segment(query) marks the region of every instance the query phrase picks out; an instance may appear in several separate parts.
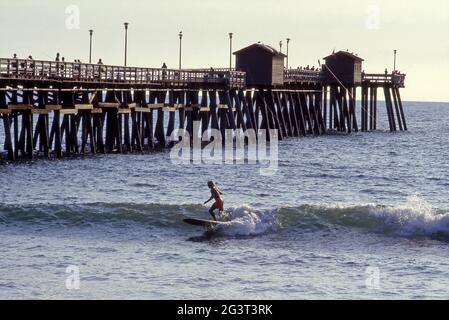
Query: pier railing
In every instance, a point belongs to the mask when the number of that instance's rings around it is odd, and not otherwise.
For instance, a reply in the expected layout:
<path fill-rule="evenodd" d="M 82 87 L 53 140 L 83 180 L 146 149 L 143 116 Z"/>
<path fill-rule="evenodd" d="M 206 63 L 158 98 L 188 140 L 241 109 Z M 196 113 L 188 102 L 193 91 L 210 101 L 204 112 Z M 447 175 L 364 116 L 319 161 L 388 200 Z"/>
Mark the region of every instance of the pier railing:
<path fill-rule="evenodd" d="M 287 82 L 321 82 L 325 81 L 322 71 L 318 70 L 296 69 L 284 69 L 284 80 Z M 382 85 L 387 84 L 391 84 L 395 86 L 400 88 L 404 87 L 405 79 L 406 74 L 398 73 L 383 73 L 379 74 L 362 74 L 362 81 Z"/>
<path fill-rule="evenodd" d="M 98 64 L 91 64 L 72 62 L 64 62 L 23 59 L 10 59 L 0 58 L 0 78 L 30 80 L 73 82 L 100 83 L 123 83 L 132 84 L 177 83 L 181 84 L 198 83 L 211 83 L 224 84 L 234 87 L 243 87 L 245 84 L 246 73 L 228 69 L 211 70 L 207 69 L 180 69 L 133 67 L 128 67 Z"/>
<path fill-rule="evenodd" d="M 245 87 L 246 81 L 246 73 L 235 69 L 223 68 L 195 69 L 180 69 L 131 67 L 71 62 L 64 62 L 24 59 L 0 58 L 0 79 L 9 79 L 79 83 L 106 83 L 136 85 L 144 85 L 159 84 L 163 85 L 178 84 L 220 84 L 235 88 Z M 325 82 L 323 71 L 302 69 L 284 69 L 284 82 Z M 362 74 L 362 81 L 380 85 L 389 84 L 402 88 L 405 81 L 405 74 L 395 72 L 388 74 L 383 73 L 377 74 Z"/>
<path fill-rule="evenodd" d="M 392 73 L 370 74 L 366 74 L 362 73 L 362 82 L 376 83 L 381 85 L 386 84 L 391 84 L 397 87 L 402 88 L 404 87 L 405 77 L 407 75 L 400 73 Z"/>
<path fill-rule="evenodd" d="M 194 69 L 183 69 L 182 68 L 183 72 L 202 75 L 203 78 L 207 79 L 207 81 L 221 83 L 225 79 L 229 79 L 231 83 L 235 84 L 239 87 L 244 87 L 246 83 L 246 72 L 238 71 L 234 69 L 224 68 L 196 68 Z"/>
<path fill-rule="evenodd" d="M 311 82 L 319 82 L 323 80 L 322 76 L 321 71 L 317 70 L 299 69 L 284 69 L 284 80 L 289 82 L 290 81 Z"/>

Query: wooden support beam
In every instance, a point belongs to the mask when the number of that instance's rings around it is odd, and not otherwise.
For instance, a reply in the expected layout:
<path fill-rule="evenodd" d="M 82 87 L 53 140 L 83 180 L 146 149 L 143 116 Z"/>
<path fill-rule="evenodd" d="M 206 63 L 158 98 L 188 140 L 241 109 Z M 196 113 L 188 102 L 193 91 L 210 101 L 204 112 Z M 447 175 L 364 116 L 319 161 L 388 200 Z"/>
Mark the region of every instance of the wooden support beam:
<path fill-rule="evenodd" d="M 166 134 L 167 140 L 168 140 L 174 130 L 175 124 L 175 114 L 176 108 L 165 107 L 163 110 L 166 112 L 169 112 L 169 117 L 168 121 Z M 174 105 L 175 101 L 174 91 L 170 90 L 168 93 L 168 101 L 169 101 L 168 105 L 170 106 Z M 169 147 L 173 146 L 173 142 L 169 142 Z M 172 112 L 170 112 L 170 109 L 172 109 Z"/>
<path fill-rule="evenodd" d="M 347 101 L 347 89 L 342 87 L 341 88 L 342 102 L 342 106 L 343 110 L 344 118 L 346 118 L 346 124 L 347 132 L 350 133 L 352 132 L 352 123 Z"/>
<path fill-rule="evenodd" d="M 335 121 L 333 115 L 334 110 L 335 106 L 335 95 L 333 87 L 329 87 L 329 118 L 328 125 L 329 129 L 334 129 L 335 127 Z"/>
<path fill-rule="evenodd" d="M 260 124 L 259 129 L 263 129 L 266 130 L 266 139 L 269 140 L 270 136 L 269 129 L 273 129 L 273 124 L 269 121 L 268 120 L 268 110 L 267 105 L 265 99 L 265 95 L 263 89 L 259 89 L 257 92 L 256 101 L 261 114 L 261 119 L 262 117 Z"/>
<path fill-rule="evenodd" d="M 148 104 L 148 108 L 153 109 L 160 109 L 164 107 L 165 105 L 165 103 L 150 103 L 152 104 Z"/>
<path fill-rule="evenodd" d="M 395 88 L 393 87 L 392 86 L 391 90 L 393 97 L 393 101 L 396 113 L 396 114 L 398 121 L 399 130 L 402 131 L 403 131 L 403 124 L 400 109 L 399 111 L 399 106 L 397 97 Z"/>
<path fill-rule="evenodd" d="M 304 136 L 308 135 L 307 134 L 307 127 L 306 120 L 303 107 L 302 106 L 300 99 L 299 92 L 294 92 L 293 94 L 292 92 L 292 97 L 294 104 L 294 111 L 298 120 L 300 133 Z"/>
<path fill-rule="evenodd" d="M 226 103 L 226 99 L 223 91 L 218 91 L 218 108 L 217 106 L 218 111 L 219 129 L 221 133 L 223 146 L 225 142 L 225 137 L 226 131 L 229 127 L 228 115 L 227 114 L 228 110 L 228 106 Z M 226 105 L 226 107 L 220 107 L 221 104 L 221 106 Z"/>
<path fill-rule="evenodd" d="M 118 109 L 121 105 L 121 103 L 113 102 L 99 102 L 98 105 L 101 108 L 113 108 Z"/>
<path fill-rule="evenodd" d="M 122 134 L 122 115 L 117 112 L 115 115 L 116 117 L 116 119 L 114 119 L 114 127 L 115 145 L 116 149 L 118 153 L 123 153 Z"/>
<path fill-rule="evenodd" d="M 319 130 L 320 128 L 320 133 L 323 134 L 327 132 L 325 120 L 324 120 L 322 112 L 322 99 L 323 95 L 322 92 L 319 92 L 312 95 L 316 96 L 315 97 L 315 104 L 316 112 L 318 120 Z"/>
<path fill-rule="evenodd" d="M 157 140 L 160 146 L 165 147 L 166 143 L 166 139 L 164 129 L 164 112 L 162 108 L 158 108 L 157 111 L 157 116 L 155 132 L 155 137 Z M 159 92 L 157 93 L 156 94 L 157 100 L 159 105 L 164 105 L 165 102 L 166 92 Z"/>
<path fill-rule="evenodd" d="M 66 115 L 75 115 L 79 112 L 78 111 L 77 109 L 61 109 L 60 112 L 61 114 Z"/>
<path fill-rule="evenodd" d="M 352 115 L 352 123 L 354 131 L 357 132 L 359 131 L 357 119 L 357 114 L 356 110 L 357 102 L 357 88 L 355 85 L 352 89 L 352 97 L 350 97 L 350 103 Z"/>
<path fill-rule="evenodd" d="M 242 89 L 240 94 L 243 95 L 243 93 L 245 98 L 241 97 L 242 102 L 245 99 L 246 109 L 247 127 L 256 130 L 256 134 L 257 136 L 258 124 L 258 119 L 255 112 L 254 107 L 254 101 L 253 96 L 255 96 L 255 91 L 249 90 L 247 90 L 245 94 L 244 94 Z"/>
<path fill-rule="evenodd" d="M 309 134 L 313 134 L 313 126 L 312 119 L 309 108 L 308 109 L 307 101 L 305 93 L 299 92 L 298 95 L 299 99 L 298 101 L 303 114 L 304 120 L 305 120 L 306 132 Z"/>
<path fill-rule="evenodd" d="M 259 130 L 261 121 L 261 113 L 260 106 L 257 100 L 258 98 L 258 91 L 255 90 L 252 99 L 252 103 L 250 104 L 254 106 L 254 111 L 256 123 L 257 130 Z"/>
<path fill-rule="evenodd" d="M 208 106 L 208 91 L 206 90 L 202 90 L 201 95 L 201 106 L 199 110 L 200 111 L 201 125 L 201 137 L 203 137 L 203 136 L 208 129 L 209 127 L 210 119 L 211 117 L 209 112 L 210 108 Z"/>
<path fill-rule="evenodd" d="M 225 101 L 228 107 L 227 112 L 228 122 L 229 126 L 228 128 L 235 130 L 236 128 L 236 124 L 235 120 L 234 113 L 236 110 L 233 106 L 229 90 L 225 89 L 224 92 Z"/>
<path fill-rule="evenodd" d="M 53 126 L 52 131 L 54 135 L 55 140 L 54 151 L 55 149 L 55 154 L 57 158 L 61 158 L 62 156 L 62 147 L 60 123 L 60 112 L 59 110 L 55 110 L 53 116 Z M 51 147 L 51 143 L 50 141 L 50 145 Z"/>
<path fill-rule="evenodd" d="M 284 137 L 290 136 L 287 128 L 286 120 L 285 120 L 283 111 L 284 107 L 287 108 L 283 104 L 280 96 L 280 92 L 279 91 L 275 91 L 274 93 L 273 91 L 274 105 L 276 110 L 276 114 L 279 122 L 281 132 L 283 136 Z"/>
<path fill-rule="evenodd" d="M 86 112 L 82 112 L 81 114 L 80 112 L 81 133 L 81 153 L 84 154 L 85 154 L 85 150 L 87 143 L 88 138 L 86 118 L 87 113 Z"/>
<path fill-rule="evenodd" d="M 74 154 L 78 154 L 79 153 L 78 136 L 78 127 L 77 118 L 75 114 L 70 114 L 69 116 L 70 128 L 70 132 L 69 134 L 70 138 L 69 138 L 71 141 L 72 151 Z"/>
<path fill-rule="evenodd" d="M 133 149 L 137 149 L 137 151 L 142 151 L 142 134 L 138 119 L 138 113 L 134 110 L 132 110 L 131 115 L 132 126 L 131 141 L 131 145 Z"/>
<path fill-rule="evenodd" d="M 366 94 L 365 101 L 365 111 L 364 115 L 365 119 L 364 118 L 365 126 L 365 131 L 368 131 L 369 129 L 369 115 L 370 99 L 370 95 L 369 97 L 370 92 L 370 88 L 368 87 L 366 87 L 365 96 Z"/>
<path fill-rule="evenodd" d="M 94 108 L 89 112 L 92 114 L 102 114 L 103 112 L 104 111 L 100 108 Z"/>
<path fill-rule="evenodd" d="M 42 116 L 38 116 L 38 121 L 37 121 L 33 137 L 33 146 L 36 147 L 38 141 L 39 135 L 41 131 L 41 126 Z M 39 151 L 42 151 L 42 144 L 40 144 Z M 33 111 L 32 109 L 32 114 L 34 114 Z"/>
<path fill-rule="evenodd" d="M 138 107 L 134 108 L 135 113 L 136 112 L 143 113 L 150 113 L 151 111 L 151 109 L 146 107 Z"/>
<path fill-rule="evenodd" d="M 286 127 L 286 135 L 291 137 L 295 136 L 295 129 L 292 123 L 292 119 L 291 118 L 289 109 L 288 92 L 283 92 L 279 93 L 282 106 L 282 108 L 281 112 L 282 112 Z"/>
<path fill-rule="evenodd" d="M 75 109 L 80 110 L 91 110 L 95 107 L 91 104 L 75 104 Z"/>
<path fill-rule="evenodd" d="M 96 113 L 94 114 L 93 115 L 94 127 L 94 131 L 95 139 L 97 147 L 97 152 L 104 153 L 106 152 L 103 135 L 104 123 L 104 114 L 100 114 Z"/>
<path fill-rule="evenodd" d="M 192 96 L 190 91 L 187 91 L 186 94 L 186 99 L 185 104 L 186 102 L 186 107 L 183 109 L 185 113 L 184 114 L 185 130 L 189 133 L 190 137 L 192 137 L 193 131 L 193 119 L 192 114 L 193 108 L 191 108 L 192 100 Z"/>
<path fill-rule="evenodd" d="M 33 153 L 34 148 L 33 141 L 33 129 L 32 118 L 32 114 L 29 110 L 28 112 L 24 112 L 21 116 L 25 118 L 25 124 L 26 144 L 26 150 L 27 158 L 29 159 L 33 159 L 34 151 Z"/>
<path fill-rule="evenodd" d="M 279 140 L 283 140 L 283 135 L 279 120 L 278 115 L 276 111 L 276 106 L 274 102 L 274 98 L 273 93 L 271 89 L 268 89 L 265 93 L 265 100 L 267 107 L 267 112 L 268 120 L 271 129 L 276 129 L 278 132 L 278 136 Z"/>
<path fill-rule="evenodd" d="M 14 159 L 16 159 L 18 158 L 19 146 L 19 127 L 18 120 L 18 112 L 16 111 L 17 112 L 13 112 L 14 136 Z"/>
<path fill-rule="evenodd" d="M 105 146 L 105 152 L 112 152 L 114 149 L 114 142 L 116 139 L 115 134 L 116 136 L 116 122 L 118 122 L 118 104 L 116 108 L 105 108 L 105 114 L 104 112 L 106 129 Z M 107 92 L 106 97 L 107 102 L 99 103 L 99 106 L 110 101 L 115 101 L 115 96 L 114 92 Z"/>
<path fill-rule="evenodd" d="M 258 115 L 255 111 L 255 99 L 256 91 L 252 90 L 247 90 L 245 93 L 245 97 L 244 97 L 247 107 L 247 117 L 249 125 L 256 131 L 256 136 L 257 138 L 258 122 Z M 241 91 L 242 93 L 243 95 L 243 91 Z"/>
<path fill-rule="evenodd" d="M 302 133 L 297 115 L 298 113 L 296 110 L 296 104 L 293 97 L 293 93 L 291 92 L 286 92 L 286 96 L 288 104 L 288 111 L 290 116 L 290 120 L 292 127 L 292 131 L 294 136 L 298 136 Z"/>
<path fill-rule="evenodd" d="M 69 136 L 70 128 L 69 115 L 65 114 L 67 115 L 63 115 L 63 118 L 61 126 L 61 136 L 64 137 L 65 137 L 65 149 L 66 153 L 70 153 L 71 150 L 70 145 L 70 134 Z"/>
<path fill-rule="evenodd" d="M 127 152 L 132 152 L 131 140 L 130 133 L 130 128 L 129 123 L 131 111 L 132 110 L 128 109 L 127 108 L 128 112 L 123 114 L 123 118 L 124 126 L 123 124 L 124 138 L 124 143 Z"/>
<path fill-rule="evenodd" d="M 177 94 L 177 100 L 178 104 L 182 105 L 182 107 L 178 108 L 178 116 L 179 128 L 181 129 L 185 128 L 185 109 L 186 103 L 185 105 L 186 97 L 186 93 L 183 91 L 178 91 Z"/>
<path fill-rule="evenodd" d="M 14 110 L 18 111 L 25 110 L 32 110 L 34 108 L 32 104 L 9 104 L 8 107 L 9 110 Z"/>
<path fill-rule="evenodd" d="M 314 98 L 314 94 L 312 93 L 308 93 L 306 94 L 306 98 L 308 101 L 308 107 L 312 122 L 312 126 L 314 134 L 316 135 L 320 135 L 321 133 L 321 129 L 319 125 L 319 120 L 317 112 L 317 107 L 315 104 Z"/>
<path fill-rule="evenodd" d="M 39 114 L 38 120 L 36 125 L 34 137 L 33 142 L 33 146 L 36 146 L 38 138 L 40 143 L 39 151 L 44 151 L 44 155 L 45 157 L 49 157 L 49 151 L 50 147 L 48 133 L 48 124 L 47 120 L 48 118 L 46 115 L 48 114 L 48 110 L 42 109 L 37 109 L 40 110 L 47 112 L 43 114 Z"/>
<path fill-rule="evenodd" d="M 327 115 L 328 97 L 328 89 L 327 85 L 326 85 L 322 87 L 322 94 L 323 98 L 322 111 L 323 120 L 325 129 L 326 129 L 327 119 Z"/>
<path fill-rule="evenodd" d="M 373 130 L 377 130 L 377 87 L 375 87 L 374 94 L 374 110 L 373 117 L 374 115 L 373 122 Z"/>
<path fill-rule="evenodd" d="M 343 101 L 343 91 L 344 89 L 340 86 L 338 86 L 336 90 L 337 90 L 337 94 L 336 98 L 338 107 L 340 124 L 339 122 L 341 132 L 345 132 L 347 130 L 346 127 L 345 121 L 346 115 L 344 110 Z"/>
<path fill-rule="evenodd" d="M 11 120 L 10 115 L 5 111 L 4 114 L 1 110 L 5 110 L 6 109 L 1 109 L 0 108 L 0 113 L 2 113 L 2 119 L 3 121 L 5 138 L 4 149 L 7 150 L 8 156 L 8 160 L 13 161 L 16 159 L 15 157 L 12 140 L 11 129 Z"/>
<path fill-rule="evenodd" d="M 393 90 L 395 91 L 398 103 L 401 116 L 403 127 L 404 130 L 407 131 L 407 125 L 404 112 L 402 103 L 399 89 L 398 87 L 394 87 Z"/>
<path fill-rule="evenodd" d="M 231 97 L 234 101 L 235 109 L 237 117 L 237 127 L 243 129 L 241 130 L 246 131 L 247 128 L 246 123 L 244 118 L 243 109 L 242 107 L 243 101 L 241 101 L 237 91 L 236 90 L 232 90 L 230 94 L 231 94 Z"/>
<path fill-rule="evenodd" d="M 217 92 L 214 90 L 209 92 L 209 104 L 211 120 L 210 119 L 211 124 L 211 128 L 214 129 L 219 130 L 219 125 L 217 111 L 218 106 L 217 105 Z"/>
<path fill-rule="evenodd" d="M 394 116 L 394 115 L 391 103 L 391 98 L 389 90 L 390 89 L 386 86 L 384 86 L 384 93 L 385 101 L 387 112 L 389 122 L 390 130 L 391 132 L 396 131 Z"/>
<path fill-rule="evenodd" d="M 367 88 L 366 86 L 362 86 L 361 101 L 361 131 L 364 132 L 366 131 L 365 115 L 366 111 L 366 100 L 367 96 L 366 94 Z"/>
<path fill-rule="evenodd" d="M 86 112 L 87 126 L 86 130 L 89 137 L 90 146 L 90 150 L 92 154 L 96 154 L 97 152 L 97 146 L 96 137 L 94 132 L 93 121 L 93 117 L 92 113 L 88 112 L 87 114 Z"/>
<path fill-rule="evenodd" d="M 38 109 L 34 108 L 33 110 L 32 108 L 32 114 L 43 115 L 47 115 L 49 114 L 49 110 L 43 109 Z"/>

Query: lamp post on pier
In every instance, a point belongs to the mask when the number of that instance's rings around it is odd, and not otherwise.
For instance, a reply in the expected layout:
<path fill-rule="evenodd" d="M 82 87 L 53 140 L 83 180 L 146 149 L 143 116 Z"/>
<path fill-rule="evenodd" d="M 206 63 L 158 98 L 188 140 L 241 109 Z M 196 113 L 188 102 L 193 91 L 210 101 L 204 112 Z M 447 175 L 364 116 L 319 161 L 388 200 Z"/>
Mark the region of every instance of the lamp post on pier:
<path fill-rule="evenodd" d="M 283 40 L 279 41 L 280 52 L 282 53 L 282 41 Z"/>
<path fill-rule="evenodd" d="M 291 39 L 289 38 L 287 38 L 286 41 L 287 45 L 286 54 L 287 58 L 286 56 L 286 67 L 288 70 L 289 64 L 289 43 Z"/>
<path fill-rule="evenodd" d="M 232 67 L 232 45 L 233 33 L 229 33 L 230 44 L 229 59 L 229 68 L 231 71 Z"/>
<path fill-rule="evenodd" d="M 124 65 L 126 68 L 127 64 L 127 51 L 128 29 L 129 23 L 125 22 L 124 24 L 125 28 L 125 50 Z"/>
<path fill-rule="evenodd" d="M 396 57 L 397 51 L 395 48 L 394 53 L 394 66 L 393 70 L 396 71 Z"/>
<path fill-rule="evenodd" d="M 183 34 L 181 30 L 179 33 L 179 70 L 181 70 L 182 64 L 182 42 Z"/>
<path fill-rule="evenodd" d="M 92 62 L 92 41 L 93 31 L 91 28 L 89 31 L 90 36 L 90 40 L 89 55 L 89 64 L 93 63 Z"/>

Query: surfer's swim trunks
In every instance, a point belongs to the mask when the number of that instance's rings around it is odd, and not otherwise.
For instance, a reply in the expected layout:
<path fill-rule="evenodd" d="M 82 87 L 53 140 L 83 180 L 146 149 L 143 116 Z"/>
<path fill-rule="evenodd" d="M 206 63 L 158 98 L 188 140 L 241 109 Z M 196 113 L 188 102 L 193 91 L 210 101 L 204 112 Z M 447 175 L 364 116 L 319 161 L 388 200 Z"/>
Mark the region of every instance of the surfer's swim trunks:
<path fill-rule="evenodd" d="M 224 204 L 223 199 L 222 201 L 219 197 L 218 199 L 215 199 L 215 204 L 214 202 L 213 207 L 214 209 L 218 209 L 220 211 L 224 211 Z"/>

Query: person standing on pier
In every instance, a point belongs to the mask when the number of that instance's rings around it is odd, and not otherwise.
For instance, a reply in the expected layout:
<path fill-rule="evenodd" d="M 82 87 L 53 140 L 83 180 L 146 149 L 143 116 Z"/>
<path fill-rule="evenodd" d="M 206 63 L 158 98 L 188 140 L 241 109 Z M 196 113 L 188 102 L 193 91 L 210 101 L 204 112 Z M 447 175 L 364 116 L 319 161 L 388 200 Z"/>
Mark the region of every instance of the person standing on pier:
<path fill-rule="evenodd" d="M 100 58 L 97 63 L 97 64 L 93 66 L 92 76 L 91 74 L 91 76 L 95 79 L 100 79 L 101 77 L 102 68 L 103 62 L 101 58 Z M 117 79 L 119 79 L 119 75 L 117 73 Z"/>
<path fill-rule="evenodd" d="M 162 80 L 166 80 L 167 76 L 167 70 L 166 72 L 167 66 L 165 62 L 164 62 L 162 66 L 163 71 L 162 72 Z"/>
<path fill-rule="evenodd" d="M 210 215 L 212 216 L 215 221 L 217 221 L 214 211 L 214 210 L 218 209 L 221 215 L 224 210 L 224 202 L 222 197 L 222 193 L 218 188 L 213 181 L 208 181 L 208 188 L 209 186 L 211 193 L 211 197 L 203 204 L 206 204 L 213 199 L 216 201 L 214 203 L 209 210 Z"/>
<path fill-rule="evenodd" d="M 28 64 L 28 68 L 30 68 L 30 74 L 33 75 L 34 75 L 34 71 L 35 65 L 33 61 L 34 60 L 32 56 L 33 55 L 29 55 L 27 59 L 29 61 Z"/>
<path fill-rule="evenodd" d="M 56 76 L 59 76 L 59 69 L 60 55 L 61 54 L 57 53 L 55 58 L 56 66 Z"/>
<path fill-rule="evenodd" d="M 61 59 L 61 64 L 60 68 L 61 74 L 59 75 L 64 76 L 65 64 L 65 59 L 63 56 Z"/>
<path fill-rule="evenodd" d="M 18 58 L 16 53 L 14 53 L 13 55 L 13 59 L 16 60 L 12 62 L 12 68 L 16 70 L 18 67 L 18 61 L 17 63 Z"/>

